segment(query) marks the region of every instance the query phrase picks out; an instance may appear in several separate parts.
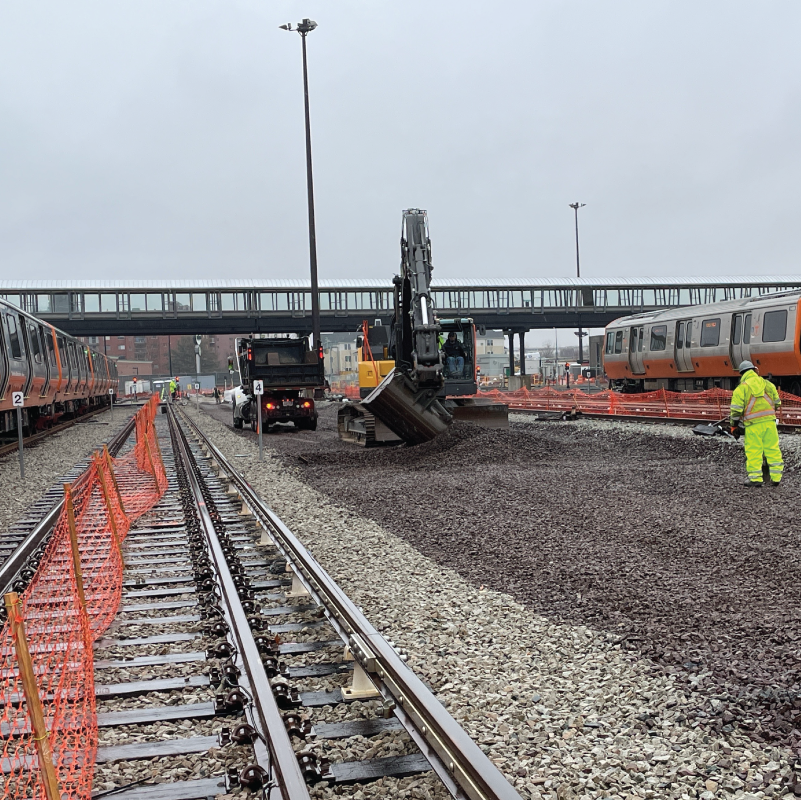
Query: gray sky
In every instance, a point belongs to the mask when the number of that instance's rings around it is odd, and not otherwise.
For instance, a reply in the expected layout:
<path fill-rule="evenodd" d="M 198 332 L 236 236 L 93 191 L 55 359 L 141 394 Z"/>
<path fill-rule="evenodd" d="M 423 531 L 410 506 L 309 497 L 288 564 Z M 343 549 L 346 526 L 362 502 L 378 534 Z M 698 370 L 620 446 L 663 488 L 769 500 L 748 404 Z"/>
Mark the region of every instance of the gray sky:
<path fill-rule="evenodd" d="M 0 0 L 0 278 L 303 277 L 308 273 L 300 40 L 277 26 L 310 15 L 320 26 L 309 38 L 313 138 L 321 278 L 391 276 L 397 265 L 401 208 L 418 205 L 429 211 L 437 274 L 443 277 L 527 277 L 573 275 L 575 260 L 571 200 L 588 203 L 580 213 L 583 276 L 801 274 L 797 192 L 801 181 L 801 80 L 797 46 L 801 9 L 797 0 L 750 2 L 547 0 L 370 2 L 363 0 L 290 2 L 286 0 Z"/>

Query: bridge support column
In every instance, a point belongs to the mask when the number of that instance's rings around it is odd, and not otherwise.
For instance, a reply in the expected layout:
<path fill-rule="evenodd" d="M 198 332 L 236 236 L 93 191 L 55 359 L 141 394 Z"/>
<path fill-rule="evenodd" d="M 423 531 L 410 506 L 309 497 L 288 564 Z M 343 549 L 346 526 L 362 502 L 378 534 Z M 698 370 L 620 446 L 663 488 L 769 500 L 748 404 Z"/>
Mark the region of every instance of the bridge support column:
<path fill-rule="evenodd" d="M 509 343 L 509 357 L 510 377 L 515 375 L 514 343 L 514 331 L 509 331 L 507 332 Z"/>
<path fill-rule="evenodd" d="M 521 376 L 526 375 L 525 348 L 525 337 L 526 331 L 521 330 L 519 333 L 520 355 L 520 372 Z"/>

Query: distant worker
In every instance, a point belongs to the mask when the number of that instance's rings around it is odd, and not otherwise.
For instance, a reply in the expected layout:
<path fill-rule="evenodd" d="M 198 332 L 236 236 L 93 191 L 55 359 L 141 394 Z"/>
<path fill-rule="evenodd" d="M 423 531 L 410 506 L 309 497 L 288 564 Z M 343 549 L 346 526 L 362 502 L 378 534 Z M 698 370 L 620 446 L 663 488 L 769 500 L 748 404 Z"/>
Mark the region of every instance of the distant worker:
<path fill-rule="evenodd" d="M 455 378 L 459 378 L 463 377 L 466 354 L 465 350 L 462 344 L 458 339 L 455 331 L 450 331 L 448 335 L 447 339 L 442 347 L 442 351 L 445 358 L 447 376 Z"/>
<path fill-rule="evenodd" d="M 175 380 L 170 379 L 169 386 L 170 396 L 173 402 L 176 400 L 177 385 Z"/>
<path fill-rule="evenodd" d="M 220 392 L 217 386 L 215 386 L 214 389 L 213 394 L 215 401 L 216 404 L 220 404 L 221 401 L 220 396 Z"/>
<path fill-rule="evenodd" d="M 730 429 L 735 438 L 739 436 L 739 425 L 742 420 L 745 433 L 744 444 L 745 448 L 747 477 L 746 485 L 759 489 L 763 483 L 763 455 L 768 464 L 771 486 L 778 487 L 783 473 L 783 460 L 779 445 L 776 415 L 781 406 L 781 401 L 774 385 L 769 381 L 759 376 L 752 362 L 746 360 L 739 365 L 740 381 L 732 396 L 730 411 Z"/>

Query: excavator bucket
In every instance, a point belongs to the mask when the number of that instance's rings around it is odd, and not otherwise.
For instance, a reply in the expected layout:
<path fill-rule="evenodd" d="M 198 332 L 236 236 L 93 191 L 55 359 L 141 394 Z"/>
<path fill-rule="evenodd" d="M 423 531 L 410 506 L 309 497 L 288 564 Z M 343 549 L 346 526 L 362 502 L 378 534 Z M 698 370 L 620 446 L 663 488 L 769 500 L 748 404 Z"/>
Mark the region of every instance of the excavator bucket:
<path fill-rule="evenodd" d="M 433 390 L 415 390 L 410 380 L 396 369 L 386 377 L 360 404 L 408 445 L 416 445 L 433 439 L 446 430 L 452 421 L 452 416 L 433 395 Z"/>
<path fill-rule="evenodd" d="M 460 398 L 454 401 L 448 401 L 448 408 L 456 421 L 467 421 L 487 428 L 500 429 L 508 429 L 509 425 L 508 418 L 508 408 L 506 404 L 469 398 Z M 455 403 L 454 407 L 449 406 L 451 402 Z"/>

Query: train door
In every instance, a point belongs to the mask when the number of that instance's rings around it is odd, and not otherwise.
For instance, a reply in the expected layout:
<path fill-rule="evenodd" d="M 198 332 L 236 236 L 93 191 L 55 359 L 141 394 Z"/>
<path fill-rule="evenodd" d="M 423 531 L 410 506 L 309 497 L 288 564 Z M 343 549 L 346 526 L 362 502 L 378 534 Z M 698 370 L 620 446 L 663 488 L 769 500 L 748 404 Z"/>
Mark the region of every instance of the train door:
<path fill-rule="evenodd" d="M 691 351 L 691 347 L 693 323 L 691 319 L 689 320 L 681 320 L 676 323 L 675 350 L 675 360 L 678 372 L 690 372 L 694 371 Z"/>
<path fill-rule="evenodd" d="M 81 355 L 78 349 L 77 343 L 71 340 L 68 344 L 68 348 L 70 353 L 71 361 L 76 370 L 75 372 L 77 379 L 75 389 L 76 393 L 82 393 L 85 387 L 85 380 L 86 376 L 85 371 L 85 367 L 81 362 Z"/>
<path fill-rule="evenodd" d="M 732 367 L 736 370 L 741 362 L 745 360 L 750 360 L 750 340 L 752 316 L 751 313 L 741 313 L 732 315 L 732 328 L 730 340 L 730 351 Z"/>
<path fill-rule="evenodd" d="M 28 387 L 30 383 L 30 370 L 28 365 L 20 323 L 19 316 L 9 309 L 3 316 L 4 322 L 3 326 L 8 362 L 8 381 L 11 391 L 22 391 L 27 395 Z"/>
<path fill-rule="evenodd" d="M 8 355 L 8 344 L 5 337 L 4 329 L 5 325 L 2 312 L 0 308 L 0 399 L 4 399 L 9 380 L 10 365 Z"/>
<path fill-rule="evenodd" d="M 629 354 L 629 362 L 633 374 L 643 374 L 645 371 L 643 358 L 644 338 L 644 326 L 632 326 L 630 329 Z"/>
<path fill-rule="evenodd" d="M 58 337 L 58 346 L 62 370 L 62 389 L 65 394 L 69 394 L 74 390 L 75 371 L 72 365 L 67 346 L 67 342 L 64 337 Z"/>
<path fill-rule="evenodd" d="M 30 376 L 29 387 L 31 392 L 35 392 L 40 397 L 46 396 L 49 380 L 48 366 L 44 349 L 39 332 L 40 324 L 21 319 L 26 336 L 26 346 L 29 356 Z"/>
<path fill-rule="evenodd" d="M 54 339 L 54 333 L 53 329 L 49 327 L 44 327 L 45 337 L 48 358 L 50 381 L 51 387 L 55 393 L 59 391 L 61 387 L 61 371 L 58 364 L 57 359 L 56 347 Z"/>

